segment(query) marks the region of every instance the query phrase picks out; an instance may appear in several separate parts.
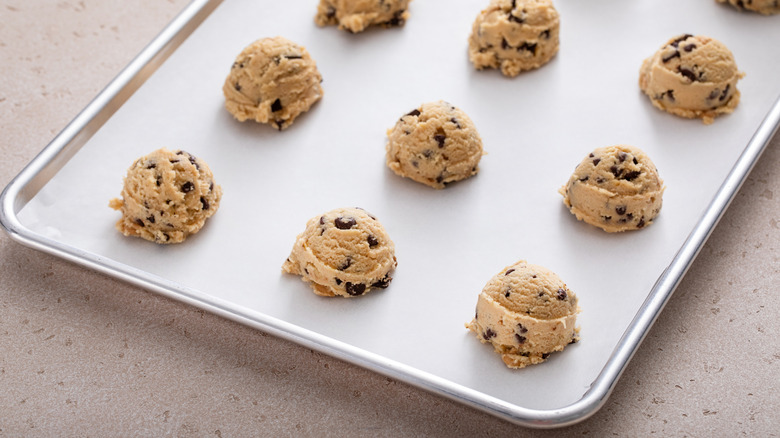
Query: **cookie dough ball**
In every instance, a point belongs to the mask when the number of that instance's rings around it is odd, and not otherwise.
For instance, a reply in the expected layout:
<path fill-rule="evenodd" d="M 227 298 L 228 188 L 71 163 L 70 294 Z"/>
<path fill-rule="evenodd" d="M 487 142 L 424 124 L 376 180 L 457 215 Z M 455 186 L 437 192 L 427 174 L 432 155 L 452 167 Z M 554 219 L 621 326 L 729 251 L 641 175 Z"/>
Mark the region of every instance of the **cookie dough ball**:
<path fill-rule="evenodd" d="M 353 33 L 361 32 L 373 24 L 386 27 L 402 26 L 409 17 L 408 6 L 411 0 L 320 0 L 315 21 L 318 26 L 338 25 L 338 28 Z"/>
<path fill-rule="evenodd" d="M 309 110 L 323 95 L 322 78 L 314 61 L 304 47 L 279 36 L 256 41 L 244 49 L 238 56 L 232 66 L 223 86 L 223 93 L 226 100 L 225 107 L 240 122 L 251 119 L 259 123 L 269 124 L 280 130 L 287 129 L 300 114 Z"/>
<path fill-rule="evenodd" d="M 323 296 L 337 296 L 351 297 L 363 295 L 373 288 L 387 288 L 392 279 L 389 274 L 397 264 L 392 241 L 382 225 L 374 216 L 360 208 L 339 208 L 315 217 L 309 220 L 304 231 L 297 237 L 290 255 L 282 266 L 283 270 L 288 273 L 302 276 L 302 280 L 309 283 L 315 294 Z"/>
<path fill-rule="evenodd" d="M 469 58 L 478 70 L 489 68 L 499 68 L 505 76 L 514 77 L 523 71 L 538 68 L 548 62 L 559 50 L 559 15 L 551 0 L 493 0 L 488 7 L 479 14 L 474 22 L 469 40 Z"/>
<path fill-rule="evenodd" d="M 394 127 L 388 130 L 388 142 L 386 146 L 386 162 L 388 167 L 398 175 L 440 189 L 444 188 L 447 184 L 473 176 L 478 172 L 478 165 L 483 153 L 482 141 L 473 122 L 463 111 L 444 101 L 424 104 L 401 117 Z"/>
<path fill-rule="evenodd" d="M 218 209 L 222 193 L 221 186 L 215 185 L 212 172 L 204 161 L 182 150 L 171 151 L 164 148 L 140 158 L 128 169 L 120 199 L 112 199 L 109 204 L 111 208 L 121 211 L 122 217 L 116 224 L 116 228 L 126 236 L 137 236 L 160 244 L 179 243 L 185 240 L 189 235 L 197 233 L 204 225 L 207 218 L 211 217 Z"/>
<path fill-rule="evenodd" d="M 575 327 L 577 315 L 580 311 L 577 297 L 555 273 L 543 267 L 522 260 L 505 268 L 490 280 L 479 295 L 474 319 L 465 326 L 477 335 L 478 339 L 484 343 L 490 343 L 506 365 L 511 368 L 522 368 L 528 365 L 540 363 L 547 359 L 550 353 L 563 350 L 565 346 L 579 340 L 579 329 Z"/>
<path fill-rule="evenodd" d="M 576 168 L 566 185 L 558 191 L 564 196 L 564 203 L 578 219 L 609 232 L 617 232 L 641 229 L 651 224 L 653 220 L 659 213 L 662 205 L 663 183 L 654 164 L 642 150 L 632 146 L 621 145 L 595 149 Z"/>
<path fill-rule="evenodd" d="M 640 71 L 639 84 L 641 90 L 648 96 L 655 107 L 676 115 L 687 118 L 701 118 L 705 124 L 711 124 L 716 116 L 733 112 L 740 100 L 740 93 L 737 89 L 737 81 L 745 76 L 738 69 L 732 54 L 726 46 L 714 39 L 704 36 L 695 36 L 687 34 L 671 39 L 652 56 L 644 60 Z"/>
<path fill-rule="evenodd" d="M 751 11 L 766 15 L 776 14 L 780 13 L 780 1 L 776 0 L 716 0 L 720 3 L 728 3 L 737 8 L 737 9 Z"/>

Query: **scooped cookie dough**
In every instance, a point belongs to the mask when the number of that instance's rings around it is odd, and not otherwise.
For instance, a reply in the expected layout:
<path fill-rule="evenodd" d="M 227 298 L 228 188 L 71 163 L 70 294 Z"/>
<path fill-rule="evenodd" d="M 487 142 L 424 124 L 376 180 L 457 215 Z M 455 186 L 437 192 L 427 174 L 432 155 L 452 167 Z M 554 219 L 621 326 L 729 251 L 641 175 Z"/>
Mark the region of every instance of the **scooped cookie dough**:
<path fill-rule="evenodd" d="M 315 18 L 316 24 L 320 26 L 335 25 L 340 29 L 353 33 L 361 32 L 372 25 L 387 27 L 402 26 L 409 17 L 408 6 L 411 0 L 320 0 Z"/>
<path fill-rule="evenodd" d="M 737 81 L 745 76 L 738 69 L 731 51 L 719 41 L 705 36 L 695 36 L 686 34 L 671 39 L 652 56 L 644 60 L 640 71 L 639 84 L 641 90 L 648 96 L 655 107 L 676 115 L 687 118 L 700 118 L 706 124 L 711 124 L 716 116 L 733 112 L 740 100 L 740 93 L 737 88 Z"/>
<path fill-rule="evenodd" d="M 282 266 L 283 270 L 288 273 L 302 276 L 302 280 L 309 283 L 315 294 L 323 296 L 337 296 L 351 297 L 363 295 L 373 288 L 387 288 L 392 279 L 390 273 L 397 264 L 394 252 L 394 244 L 382 225 L 374 216 L 360 208 L 339 208 L 315 217 L 309 220 L 304 231 L 297 237 L 290 255 Z"/>
<path fill-rule="evenodd" d="M 171 151 L 164 148 L 140 158 L 128 169 L 120 199 L 112 199 L 109 204 L 111 208 L 121 211 L 122 217 L 116 224 L 117 229 L 126 236 L 137 236 L 160 244 L 179 243 L 185 240 L 189 235 L 197 233 L 204 225 L 207 218 L 211 217 L 218 209 L 222 194 L 221 186 L 215 185 L 212 172 L 204 161 L 184 151 Z"/>
<path fill-rule="evenodd" d="M 447 184 L 473 176 L 478 172 L 478 165 L 483 153 L 482 141 L 473 122 L 463 111 L 444 101 L 424 104 L 401 117 L 394 127 L 387 131 L 388 141 L 386 148 L 386 164 L 396 174 L 438 189 L 444 188 Z"/>
<path fill-rule="evenodd" d="M 304 47 L 279 36 L 256 41 L 244 49 L 237 57 L 223 86 L 226 109 L 240 122 L 250 119 L 260 123 L 269 124 L 280 130 L 288 128 L 300 114 L 309 110 L 323 95 L 322 78 L 314 61 Z"/>
<path fill-rule="evenodd" d="M 576 168 L 566 185 L 558 191 L 564 196 L 564 203 L 578 219 L 609 232 L 617 232 L 641 229 L 651 224 L 659 213 L 662 205 L 663 183 L 658 174 L 656 167 L 647 155 L 637 147 L 622 145 L 599 148 L 590 153 Z"/>
<path fill-rule="evenodd" d="M 469 58 L 478 70 L 489 68 L 499 68 L 505 76 L 513 77 L 526 70 L 536 69 L 550 61 L 559 49 L 559 15 L 551 0 L 492 0 L 489 6 L 479 14 L 474 22 L 469 40 Z"/>
<path fill-rule="evenodd" d="M 780 14 L 780 0 L 716 0 L 720 3 L 728 3 L 738 9 L 752 11 L 765 15 Z"/>
<path fill-rule="evenodd" d="M 543 267 L 522 260 L 507 267 L 490 279 L 479 295 L 474 319 L 465 326 L 477 335 L 478 339 L 484 343 L 490 343 L 506 365 L 511 368 L 522 368 L 526 366 L 543 362 L 553 352 L 562 351 L 566 345 L 579 341 L 579 329 L 575 327 L 576 317 L 580 310 L 577 297 L 555 273 Z"/>

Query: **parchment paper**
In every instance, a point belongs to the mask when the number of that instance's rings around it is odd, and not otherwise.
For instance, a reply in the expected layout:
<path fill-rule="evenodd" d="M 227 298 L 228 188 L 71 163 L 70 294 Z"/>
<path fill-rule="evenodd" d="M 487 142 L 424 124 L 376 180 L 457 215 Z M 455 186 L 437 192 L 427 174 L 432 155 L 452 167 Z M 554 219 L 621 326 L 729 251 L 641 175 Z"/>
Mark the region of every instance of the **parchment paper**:
<path fill-rule="evenodd" d="M 578 400 L 596 377 L 655 282 L 693 227 L 780 91 L 780 17 L 743 13 L 713 1 L 639 0 L 557 0 L 561 18 L 561 52 L 545 67 L 508 80 L 496 71 L 477 72 L 467 59 L 467 40 L 473 20 L 488 1 L 415 0 L 410 6 L 411 17 L 404 28 L 370 30 L 358 36 L 313 24 L 317 1 L 226 0 L 18 215 L 23 224 L 41 234 L 105 258 L 109 258 L 248 309 L 277 318 L 526 408 L 543 409 L 562 407 Z M 492 275 L 521 258 L 554 270 L 581 298 L 581 342 L 551 356 L 545 364 L 509 371 L 495 354 L 463 327 L 472 318 L 478 293 Z M 179 245 L 162 246 L 122 236 L 113 228 L 119 214 L 107 207 L 110 199 L 119 195 L 126 170 L 135 159 L 161 147 L 184 149 L 206 160 L 225 194 L 219 211 L 201 232 Z M 283 274 L 280 268 L 308 218 L 340 206 L 361 206 L 379 217 L 397 246 L 398 267 L 391 286 L 357 299 L 319 298 L 299 278 Z M 711 35 L 728 45 L 746 76 L 739 84 L 743 99 L 734 114 L 718 118 L 712 126 L 678 118 L 653 108 L 637 86 L 640 63 L 671 37 L 683 33 Z M 578 221 L 566 210 L 557 191 L 583 157 L 596 147 L 624 143 L 641 147 L 651 156 L 667 186 L 661 215 L 653 225 L 639 232 L 608 234 Z M 283 132 L 249 122 L 238 123 L 224 110 L 221 86 L 237 53 L 257 38 L 282 35 L 307 47 L 324 77 L 325 98 Z M 486 152 L 479 175 L 439 191 L 396 176 L 384 165 L 385 132 L 400 117 L 423 102 L 446 99 L 470 115 L 483 137 Z"/>

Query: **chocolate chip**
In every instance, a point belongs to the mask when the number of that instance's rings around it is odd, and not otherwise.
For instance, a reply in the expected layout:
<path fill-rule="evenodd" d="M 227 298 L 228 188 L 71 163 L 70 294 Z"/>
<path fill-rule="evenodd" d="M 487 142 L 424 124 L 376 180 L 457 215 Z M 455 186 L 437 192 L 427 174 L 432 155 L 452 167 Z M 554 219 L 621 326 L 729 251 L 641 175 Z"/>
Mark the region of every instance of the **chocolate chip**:
<path fill-rule="evenodd" d="M 546 360 L 550 355 L 550 353 L 542 353 L 541 358 L 542 360 Z"/>
<path fill-rule="evenodd" d="M 371 247 L 377 246 L 379 243 L 379 242 L 375 236 L 371 235 L 370 234 L 367 238 L 370 248 Z"/>
<path fill-rule="evenodd" d="M 605 222 L 609 222 L 612 218 L 612 216 L 602 216 L 602 218 Z"/>
<path fill-rule="evenodd" d="M 642 173 L 639 171 L 631 171 L 622 176 L 622 179 L 625 180 L 631 181 L 639 176 Z"/>
<path fill-rule="evenodd" d="M 356 225 L 357 222 L 354 218 L 350 217 L 344 218 L 346 217 L 337 217 L 334 222 L 336 227 L 337 228 L 343 230 L 349 229 Z"/>
<path fill-rule="evenodd" d="M 507 288 L 507 290 L 505 292 L 505 297 L 508 298 L 510 296 L 511 292 L 511 288 Z"/>
<path fill-rule="evenodd" d="M 600 158 L 596 158 L 592 160 L 594 166 L 597 166 L 600 162 L 601 161 Z"/>
<path fill-rule="evenodd" d="M 319 223 L 322 225 L 326 224 L 325 223 L 325 217 L 323 216 L 321 216 L 319 220 Z"/>
<path fill-rule="evenodd" d="M 381 288 L 383 289 L 388 287 L 390 282 L 392 281 L 392 277 L 390 277 L 387 273 L 383 278 L 375 282 L 370 286 L 374 287 Z"/>
<path fill-rule="evenodd" d="M 394 13 L 394 15 L 391 20 L 387 21 L 385 24 L 389 26 L 399 26 L 403 25 L 405 21 L 403 17 L 404 10 L 399 10 Z"/>
<path fill-rule="evenodd" d="M 352 296 L 358 296 L 364 294 L 366 289 L 366 285 L 361 283 L 354 284 L 350 282 L 346 282 L 345 289 L 348 294 Z"/>
<path fill-rule="evenodd" d="M 505 274 L 505 275 L 509 275 L 511 273 L 515 271 L 515 270 L 516 269 L 512 268 L 508 270 L 507 270 Z"/>
<path fill-rule="evenodd" d="M 146 168 L 149 169 L 150 169 L 156 168 L 156 163 L 152 162 L 149 164 L 148 164 Z"/>
<path fill-rule="evenodd" d="M 146 226 L 145 225 L 143 221 L 144 220 L 138 219 L 137 219 L 136 218 L 135 223 L 138 225 L 142 227 Z"/>
<path fill-rule="evenodd" d="M 272 104 L 271 107 L 271 111 L 273 112 L 277 112 L 282 110 L 283 108 L 282 103 L 281 105 L 280 99 L 277 98 Z"/>
<path fill-rule="evenodd" d="M 279 119 L 274 121 L 275 125 L 276 124 L 278 130 L 281 131 L 283 127 L 283 125 L 285 121 L 284 119 Z"/>
<path fill-rule="evenodd" d="M 194 190 L 195 188 L 194 184 L 192 182 L 188 181 L 181 186 L 181 191 L 185 193 L 188 193 Z"/>
<path fill-rule="evenodd" d="M 540 38 L 549 39 L 550 37 L 550 31 L 549 29 L 545 29 L 539 36 Z"/>
<path fill-rule="evenodd" d="M 534 278 L 534 279 L 538 277 L 536 276 L 538 275 L 534 274 L 530 277 L 533 278 Z"/>
<path fill-rule="evenodd" d="M 567 298 L 567 293 L 565 289 L 559 288 L 556 295 L 557 299 L 562 300 L 566 300 Z"/>
<path fill-rule="evenodd" d="M 509 21 L 511 22 L 515 22 L 519 24 L 523 24 L 524 23 L 524 19 L 522 18 L 520 18 L 514 15 L 510 12 L 508 18 Z"/>
<path fill-rule="evenodd" d="M 414 109 L 405 115 L 404 117 L 409 116 L 418 116 L 422 113 L 417 109 Z"/>
<path fill-rule="evenodd" d="M 439 174 L 441 175 L 437 176 L 436 181 L 438 183 L 442 183 L 444 178 L 443 174 Z"/>
<path fill-rule="evenodd" d="M 618 153 L 618 158 L 621 163 L 625 161 L 628 155 L 628 154 L 622 151 Z"/>
<path fill-rule="evenodd" d="M 675 100 L 674 94 L 674 90 L 667 90 L 666 95 L 671 102 L 674 102 Z"/>
<path fill-rule="evenodd" d="M 343 281 L 342 280 L 338 278 L 334 278 L 334 280 L 336 284 L 337 285 L 341 285 Z"/>
<path fill-rule="evenodd" d="M 679 51 L 675 50 L 672 54 L 664 56 L 661 60 L 665 63 L 671 60 L 672 59 L 681 57 Z"/>
<path fill-rule="evenodd" d="M 601 177 L 598 177 L 596 180 L 597 183 L 600 184 L 606 181 Z"/>
<path fill-rule="evenodd" d="M 638 161 L 636 157 L 634 157 L 633 160 L 632 160 L 635 165 L 638 165 Z"/>
<path fill-rule="evenodd" d="M 728 94 L 730 88 L 730 84 L 727 84 L 722 93 L 719 99 L 719 101 L 724 101 Z"/>
<path fill-rule="evenodd" d="M 502 49 L 507 50 L 511 47 L 506 40 L 502 38 Z"/>
<path fill-rule="evenodd" d="M 423 156 L 426 158 L 430 159 L 433 155 L 433 151 L 429 149 L 425 149 L 423 152 Z"/>
<path fill-rule="evenodd" d="M 623 169 L 619 168 L 615 165 L 614 165 L 610 167 L 610 168 L 611 173 L 613 174 L 615 178 L 619 178 L 622 173 L 623 173 Z"/>
<path fill-rule="evenodd" d="M 683 67 L 679 67 L 678 69 L 679 73 L 693 82 L 697 81 L 696 80 L 696 76 L 694 72 L 693 71 Z"/>
<path fill-rule="evenodd" d="M 445 147 L 444 146 L 445 141 L 446 137 L 447 136 L 442 133 L 438 133 L 433 136 L 434 140 L 438 143 L 438 147 L 441 148 Z"/>
<path fill-rule="evenodd" d="M 536 43 L 532 43 L 524 42 L 524 43 L 516 49 L 519 51 L 527 51 L 532 52 L 533 55 L 536 55 L 537 45 Z"/>
<path fill-rule="evenodd" d="M 617 206 L 615 210 L 618 215 L 624 215 L 626 212 L 626 206 Z"/>
<path fill-rule="evenodd" d="M 462 128 L 458 121 L 454 117 L 450 119 L 451 122 L 455 124 L 457 129 L 461 129 Z"/>
<path fill-rule="evenodd" d="M 161 186 L 161 182 L 162 182 L 161 176 L 158 175 L 156 178 L 156 186 Z"/>
<path fill-rule="evenodd" d="M 351 266 L 352 262 L 352 258 L 348 256 L 345 260 L 338 268 L 339 270 L 343 271 L 347 269 Z"/>
<path fill-rule="evenodd" d="M 203 197 L 201 197 L 200 200 L 202 207 L 203 210 L 208 210 L 210 207 L 210 205 L 207 200 Z"/>
<path fill-rule="evenodd" d="M 708 95 L 707 100 L 712 100 L 718 98 L 721 92 L 718 88 L 716 88 Z"/>
<path fill-rule="evenodd" d="M 518 324 L 518 330 L 520 334 L 529 332 L 527 331 L 529 330 L 522 325 L 523 324 Z"/>
<path fill-rule="evenodd" d="M 302 59 L 302 56 L 300 55 L 285 55 L 284 58 L 289 59 L 287 60 L 294 59 Z"/>
<path fill-rule="evenodd" d="M 515 334 L 515 338 L 516 338 L 519 344 L 524 344 L 526 340 L 526 337 L 522 336 L 518 334 Z"/>
<path fill-rule="evenodd" d="M 240 92 L 242 88 L 240 84 L 237 81 L 234 85 L 235 90 Z"/>
<path fill-rule="evenodd" d="M 200 166 L 198 165 L 196 157 L 190 154 L 188 154 L 189 156 L 189 161 L 195 166 L 197 170 L 200 170 Z"/>
<path fill-rule="evenodd" d="M 483 335 L 483 337 L 485 340 L 489 340 L 489 339 L 494 337 L 498 335 L 492 330 L 493 329 L 487 328 Z"/>
<path fill-rule="evenodd" d="M 626 216 L 628 220 L 632 220 L 633 218 L 633 213 L 627 213 L 627 215 Z"/>
<path fill-rule="evenodd" d="M 696 45 L 694 44 L 689 44 L 684 47 L 684 51 L 689 52 L 690 52 L 696 48 Z"/>
<path fill-rule="evenodd" d="M 580 178 L 579 179 L 580 182 L 584 182 L 588 180 L 589 178 L 588 176 L 584 176 Z"/>
<path fill-rule="evenodd" d="M 677 38 L 670 43 L 670 45 L 676 48 L 677 46 L 678 48 L 679 43 L 691 37 L 693 37 L 693 35 L 689 34 L 685 34 Z"/>
<path fill-rule="evenodd" d="M 329 18 L 334 18 L 336 15 L 336 9 L 332 7 L 329 7 L 326 13 L 326 17 Z"/>
<path fill-rule="evenodd" d="M 171 159 L 168 161 L 172 164 L 178 163 L 181 160 L 177 159 Z"/>
<path fill-rule="evenodd" d="M 643 228 L 645 225 L 645 220 L 644 216 L 642 216 L 637 224 L 637 228 Z"/>

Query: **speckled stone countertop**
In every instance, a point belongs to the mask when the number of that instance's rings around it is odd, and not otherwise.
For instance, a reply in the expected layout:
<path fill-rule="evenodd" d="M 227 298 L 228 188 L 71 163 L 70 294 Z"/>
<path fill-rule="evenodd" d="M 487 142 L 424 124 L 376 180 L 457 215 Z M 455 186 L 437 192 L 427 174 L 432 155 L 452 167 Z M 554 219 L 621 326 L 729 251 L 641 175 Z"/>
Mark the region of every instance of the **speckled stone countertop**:
<path fill-rule="evenodd" d="M 126 436 L 130 435 L 233 436 L 544 436 L 549 435 L 632 436 L 776 436 L 780 430 L 780 294 L 776 294 L 780 275 L 780 137 L 774 139 L 640 348 L 605 406 L 594 416 L 574 426 L 550 432 L 525 429 L 423 391 L 101 275 L 22 246 L 0 232 L 0 436 Z M 186 4 L 186 0 L 80 1 L 5 0 L 0 1 L 0 149 L 0 185 L 4 187 Z"/>

